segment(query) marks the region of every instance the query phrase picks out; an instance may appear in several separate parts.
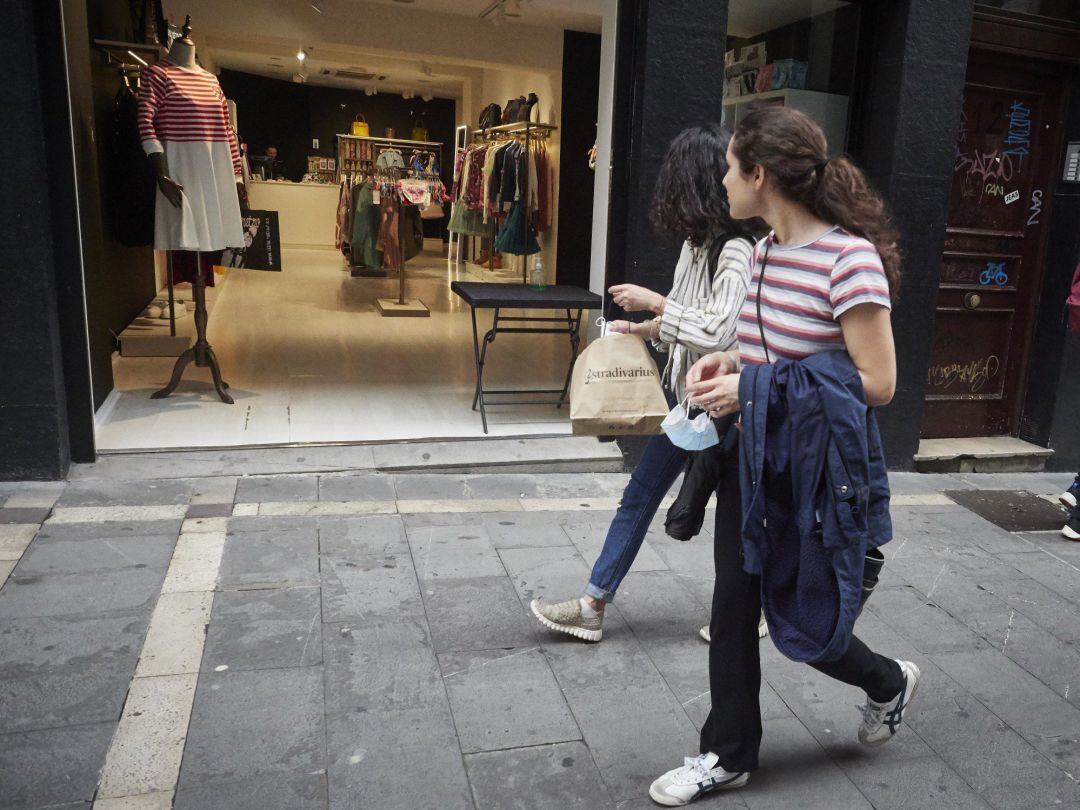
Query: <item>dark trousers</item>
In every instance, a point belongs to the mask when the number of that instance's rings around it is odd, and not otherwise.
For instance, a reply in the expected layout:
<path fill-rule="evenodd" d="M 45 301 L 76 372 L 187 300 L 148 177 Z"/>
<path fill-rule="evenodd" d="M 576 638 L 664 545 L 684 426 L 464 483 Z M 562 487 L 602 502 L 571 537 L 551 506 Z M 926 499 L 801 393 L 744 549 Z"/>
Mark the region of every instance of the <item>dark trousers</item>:
<path fill-rule="evenodd" d="M 715 582 L 710 627 L 709 671 L 712 708 L 701 732 L 700 753 L 716 752 L 721 767 L 730 772 L 756 771 L 762 730 L 759 701 L 761 675 L 757 626 L 760 612 L 760 578 L 744 571 L 741 541 L 741 505 L 737 453 L 731 453 L 726 462 L 718 494 L 714 547 Z M 893 699 L 903 687 L 903 675 L 897 663 L 870 650 L 861 640 L 853 636 L 847 651 L 837 660 L 811 665 L 817 670 L 835 679 L 864 689 L 870 698 L 879 701 Z"/>

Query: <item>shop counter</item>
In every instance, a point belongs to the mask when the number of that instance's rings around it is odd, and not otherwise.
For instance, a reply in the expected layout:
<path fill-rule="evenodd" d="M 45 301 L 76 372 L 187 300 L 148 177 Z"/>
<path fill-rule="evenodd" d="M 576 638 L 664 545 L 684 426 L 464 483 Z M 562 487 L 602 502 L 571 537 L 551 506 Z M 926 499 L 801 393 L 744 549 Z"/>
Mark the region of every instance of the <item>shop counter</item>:
<path fill-rule="evenodd" d="M 339 196 L 339 186 L 332 184 L 252 180 L 249 187 L 249 201 L 252 209 L 278 211 L 281 243 L 286 247 L 336 247 L 336 219 Z"/>

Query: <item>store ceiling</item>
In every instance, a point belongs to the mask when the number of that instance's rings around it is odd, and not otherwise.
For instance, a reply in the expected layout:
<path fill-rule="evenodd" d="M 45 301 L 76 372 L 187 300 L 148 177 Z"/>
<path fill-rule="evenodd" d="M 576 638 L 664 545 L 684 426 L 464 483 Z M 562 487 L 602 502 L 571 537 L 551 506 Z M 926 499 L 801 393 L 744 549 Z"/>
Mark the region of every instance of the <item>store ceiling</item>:
<path fill-rule="evenodd" d="M 517 21 L 539 27 L 550 27 L 590 32 L 599 34 L 601 30 L 601 18 L 606 0 L 514 0 L 507 0 L 506 9 L 511 14 L 521 13 L 519 18 L 510 17 L 505 24 L 513 24 Z M 476 17 L 494 4 L 494 0 L 367 0 L 370 2 L 437 12 Z M 323 0 L 320 4 L 324 7 L 341 0 Z"/>
<path fill-rule="evenodd" d="M 843 0 L 729 0 L 728 35 L 741 38 L 751 38 L 802 19 L 833 11 L 850 3 Z"/>

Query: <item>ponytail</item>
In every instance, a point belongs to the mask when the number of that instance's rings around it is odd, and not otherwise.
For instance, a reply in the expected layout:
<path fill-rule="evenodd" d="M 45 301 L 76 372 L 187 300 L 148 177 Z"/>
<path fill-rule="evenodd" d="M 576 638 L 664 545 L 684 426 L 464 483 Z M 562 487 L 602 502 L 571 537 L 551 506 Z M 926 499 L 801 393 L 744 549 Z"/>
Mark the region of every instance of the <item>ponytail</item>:
<path fill-rule="evenodd" d="M 738 125 L 735 132 L 732 149 L 744 170 L 760 165 L 770 174 L 781 193 L 812 211 L 816 216 L 872 243 L 878 252 L 894 299 L 899 293 L 901 256 L 896 229 L 892 224 L 885 202 L 872 187 L 862 170 L 846 157 L 828 159 L 826 139 L 820 127 L 803 113 L 783 107 L 770 106 L 753 109 Z"/>

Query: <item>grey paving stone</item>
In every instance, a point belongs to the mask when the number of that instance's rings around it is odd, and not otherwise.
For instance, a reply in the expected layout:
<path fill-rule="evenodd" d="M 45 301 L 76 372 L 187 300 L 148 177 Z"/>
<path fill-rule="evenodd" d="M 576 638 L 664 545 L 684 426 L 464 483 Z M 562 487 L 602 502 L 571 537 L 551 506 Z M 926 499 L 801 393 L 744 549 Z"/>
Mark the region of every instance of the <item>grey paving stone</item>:
<path fill-rule="evenodd" d="M 191 519 L 221 517 L 231 517 L 233 509 L 233 502 L 218 504 L 208 503 L 190 504 L 186 513 L 186 517 Z"/>
<path fill-rule="evenodd" d="M 378 552 L 360 552 L 344 555 L 323 555 L 320 562 L 322 584 L 323 620 L 327 622 L 362 621 L 383 617 L 391 618 L 402 617 L 423 618 L 424 608 L 409 549 L 405 546 Z"/>
<path fill-rule="evenodd" d="M 540 490 L 540 482 L 543 476 L 520 474 L 488 474 L 484 475 L 470 475 L 465 478 L 466 497 L 477 499 L 507 499 L 530 498 L 538 497 Z"/>
<path fill-rule="evenodd" d="M 925 531 L 942 542 L 947 547 L 960 545 L 978 548 L 992 555 L 1007 553 L 1030 552 L 1037 550 L 1030 543 L 961 507 L 943 507 L 932 509 L 912 507 L 917 513 L 909 516 L 905 523 L 912 527 L 923 526 Z M 894 521 L 894 539 L 906 537 L 906 533 L 896 531 L 896 511 L 892 510 Z"/>
<path fill-rule="evenodd" d="M 406 808 L 437 808 L 441 810 L 472 810 L 473 806 L 449 708 L 410 709 L 345 715 L 330 714 L 326 717 L 328 738 L 330 807 L 336 810 L 385 807 Z M 404 779 L 402 768 L 405 763 L 415 764 Z"/>
<path fill-rule="evenodd" d="M 320 589 L 313 587 L 253 591 L 223 591 L 215 595 L 203 656 L 202 669 L 208 671 L 224 665 L 233 670 L 312 666 L 322 662 L 321 606 Z"/>
<path fill-rule="evenodd" d="M 477 526 L 484 525 L 485 515 L 480 513 L 458 512 L 418 512 L 414 513 L 407 513 L 400 516 L 406 529 L 434 526 L 457 526 L 472 525 Z"/>
<path fill-rule="evenodd" d="M 297 668 L 215 673 L 211 672 L 201 674 L 193 706 L 178 786 L 179 790 L 275 774 L 313 773 L 325 767 L 325 737 L 323 715 L 323 673 L 320 667 Z"/>
<path fill-rule="evenodd" d="M 321 554 L 347 557 L 369 553 L 385 553 L 392 550 L 409 552 L 403 515 L 377 515 L 356 517 L 320 517 L 317 522 L 320 550 Z"/>
<path fill-rule="evenodd" d="M 955 479 L 966 482 L 976 489 L 1026 490 L 1035 494 L 1058 494 L 1068 489 L 1075 477 L 1070 473 L 1044 473 L 958 473 L 952 474 Z"/>
<path fill-rule="evenodd" d="M 324 810 L 328 803 L 326 774 L 298 772 L 293 774 L 277 774 L 227 782 L 219 782 L 177 791 L 173 806 L 175 810 L 268 810 L 272 808 L 287 808 L 291 810 Z"/>
<path fill-rule="evenodd" d="M 522 606 L 506 576 L 470 579 L 432 580 L 420 582 L 434 649 L 441 651 L 490 649 L 534 644 L 539 626 Z"/>
<path fill-rule="evenodd" d="M 925 692 L 920 688 L 918 708 L 907 722 L 965 782 L 996 808 L 1027 808 L 1071 803 L 1080 800 L 1080 787 L 989 710 L 975 697 L 962 691 L 936 689 Z"/>
<path fill-rule="evenodd" d="M 129 568 L 144 568 L 164 570 L 168 567 L 177 539 L 177 535 L 167 534 L 117 538 L 113 539 L 55 539 L 48 537 L 39 537 L 22 556 L 17 571 L 20 576 L 47 574 L 85 574 Z"/>
<path fill-rule="evenodd" d="M 616 596 L 615 602 L 621 615 L 640 638 L 679 637 L 688 641 L 693 640 L 701 627 L 709 623 L 711 606 L 704 605 L 684 587 L 680 579 L 665 572 L 636 572 L 632 571 L 625 578 Z"/>
<path fill-rule="evenodd" d="M 1057 694 L 1070 701 L 1073 705 L 1080 706 L 1080 691 L 1074 688 L 1074 684 L 1080 682 L 1080 651 L 1074 646 L 1062 641 L 1018 613 L 1013 620 L 1008 642 L 1004 647 L 1004 654 L 1012 661 L 1039 680 Z"/>
<path fill-rule="evenodd" d="M 238 480 L 235 499 L 235 503 L 266 502 L 293 502 L 318 500 L 318 476 L 298 476 L 282 475 L 276 476 L 245 477 Z"/>
<path fill-rule="evenodd" d="M 41 616 L 73 616 L 84 617 L 132 611 L 149 612 L 153 607 L 165 574 L 164 570 L 128 568 L 87 574 L 57 574 L 20 576 L 17 572 L 12 574 L 0 593 L 0 620 Z"/>
<path fill-rule="evenodd" d="M 565 547 L 500 549 L 499 554 L 514 586 L 525 604 L 535 598 L 543 598 L 548 601 L 560 601 L 583 593 L 588 583 L 590 570 L 574 546 Z"/>
<path fill-rule="evenodd" d="M 109 481 L 108 482 L 86 481 L 71 481 L 56 503 L 56 507 L 101 506 L 138 506 L 187 504 L 192 496 L 193 482 L 186 480 L 151 480 Z"/>
<path fill-rule="evenodd" d="M 876 590 L 865 609 L 880 618 L 922 653 L 930 653 L 984 648 L 988 645 L 984 639 L 935 604 L 927 604 L 920 594 L 910 588 L 888 588 Z"/>
<path fill-rule="evenodd" d="M 586 746 L 581 741 L 467 755 L 464 759 L 478 810 L 511 810 L 559 810 L 574 808 L 593 810 L 614 805 Z"/>
<path fill-rule="evenodd" d="M 462 752 L 469 753 L 581 739 L 581 734 L 542 652 L 534 647 L 523 649 L 441 654 L 439 661 L 451 706 Z"/>
<path fill-rule="evenodd" d="M 952 810 L 988 810 L 991 806 L 970 787 L 946 764 L 935 755 L 912 759 L 892 757 L 891 742 L 889 754 L 881 757 L 865 751 L 854 753 L 836 761 L 842 770 L 877 810 L 908 810 L 912 808 L 948 808 Z"/>
<path fill-rule="evenodd" d="M 37 533 L 37 540 L 93 540 L 104 539 L 109 540 L 133 537 L 168 535 L 178 536 L 184 518 L 173 519 L 123 522 L 113 521 L 90 523 L 62 523 L 46 522 Z"/>
<path fill-rule="evenodd" d="M 567 635 L 548 630 L 537 623 L 537 631 L 546 657 L 562 688 L 584 688 L 605 684 L 614 689 L 632 686 L 643 687 L 662 687 L 663 680 L 644 643 L 630 632 L 615 607 L 608 607 L 604 622 L 604 638 L 600 644 L 586 643 Z"/>
<path fill-rule="evenodd" d="M 567 526 L 565 530 L 571 541 L 577 548 L 586 562 L 592 564 L 599 558 L 609 528 L 609 524 L 599 525 L 583 525 Z M 635 572 L 667 570 L 667 565 L 652 549 L 647 542 L 643 542 L 635 557 L 630 570 Z"/>
<path fill-rule="evenodd" d="M 225 544 L 219 575 L 219 585 L 223 588 L 286 587 L 302 585 L 317 585 L 319 581 L 318 567 L 318 543 L 314 524 L 299 530 L 248 532 L 230 532 Z"/>
<path fill-rule="evenodd" d="M 506 571 L 485 529 L 477 526 L 456 526 L 408 529 L 408 537 L 414 563 L 419 579 L 424 582 L 446 580 L 506 576 Z"/>
<path fill-rule="evenodd" d="M 1032 551 L 1031 546 L 976 516 L 964 507 L 954 505 L 950 506 L 916 507 L 894 506 L 890 509 L 893 526 L 893 539 L 883 547 L 884 555 L 890 559 L 897 556 L 916 556 L 920 554 L 950 552 L 983 555 L 987 553 L 981 546 L 970 541 L 971 535 L 982 525 L 987 526 L 1003 542 L 1001 535 L 1005 535 L 1010 551 L 1017 552 Z"/>
<path fill-rule="evenodd" d="M 571 541 L 560 523 L 553 521 L 548 513 L 543 512 L 484 514 L 484 524 L 493 545 L 497 548 L 509 548 L 563 546 L 571 545 Z"/>
<path fill-rule="evenodd" d="M 763 736 L 759 761 L 760 769 L 751 775 L 750 782 L 741 792 L 743 799 L 751 810 L 780 810 L 784 808 L 817 808 L 870 810 L 873 806 L 824 751 L 805 727 L 797 719 L 777 719 L 763 722 Z"/>
<path fill-rule="evenodd" d="M 1053 531 L 1027 532 L 1017 532 L 1017 536 L 1037 546 L 1044 551 L 1075 566 L 1080 567 L 1080 543 L 1065 538 L 1058 529 Z"/>
<path fill-rule="evenodd" d="M 393 477 L 397 498 L 401 500 L 463 500 L 468 497 L 465 481 L 465 476 L 457 475 L 429 474 L 400 474 Z"/>
<path fill-rule="evenodd" d="M 362 474 L 358 475 L 327 475 L 319 476 L 318 487 L 319 501 L 355 501 L 372 502 L 396 500 L 396 494 L 392 478 L 390 476 L 374 474 Z"/>
<path fill-rule="evenodd" d="M 1071 602 L 1080 603 L 1080 563 L 1072 564 L 1068 561 L 1041 552 L 1036 554 L 1014 554 L 1002 555 L 1000 559 L 1024 574 L 1038 581 L 1044 586 Z"/>
<path fill-rule="evenodd" d="M 51 509 L 47 507 L 24 507 L 20 508 L 0 508 L 0 524 L 19 524 L 42 523 L 49 516 Z"/>
<path fill-rule="evenodd" d="M 602 477 L 595 474 L 581 473 L 554 473 L 538 476 L 538 496 L 545 498 L 580 498 L 585 499 L 616 496 L 621 494 L 629 477 L 619 474 L 615 476 L 617 482 L 613 486 L 611 473 Z"/>
<path fill-rule="evenodd" d="M 996 581 L 984 581 L 978 586 L 988 591 L 1008 605 L 1057 637 L 1069 643 L 1080 641 L 1080 604 L 1061 596 L 1035 580 L 1024 575 Z M 1076 576 L 1080 581 L 1080 571 Z"/>
<path fill-rule="evenodd" d="M 27 730 L 118 720 L 149 623 L 149 614 L 140 613 L 102 618 L 34 618 L 0 622 L 0 727 L 6 731 Z"/>
<path fill-rule="evenodd" d="M 326 703 L 327 713 L 339 715 L 445 706 L 447 700 L 437 662 L 422 621 L 401 618 L 324 625 Z"/>
<path fill-rule="evenodd" d="M 652 781 L 665 772 L 682 764 L 684 756 L 695 756 L 699 749 L 699 734 L 672 693 L 662 684 L 615 688 L 599 681 L 591 686 L 566 688 L 564 693 L 609 791 L 618 802 L 645 798 Z"/>
<path fill-rule="evenodd" d="M 99 774 L 117 724 L 113 722 L 28 732 L 0 734 L 0 808 L 26 808 L 76 806 L 81 802 L 89 803 L 93 799 Z"/>
<path fill-rule="evenodd" d="M 890 488 L 892 496 L 901 495 L 912 495 L 935 494 L 948 490 L 972 489 L 976 487 L 962 477 L 952 474 L 944 474 L 901 472 L 893 471 L 888 474 Z"/>
<path fill-rule="evenodd" d="M 192 493 L 190 503 L 194 505 L 203 505 L 232 504 L 235 499 L 235 495 L 238 479 L 234 476 L 220 476 L 216 477 L 191 479 L 192 487 Z"/>
<path fill-rule="evenodd" d="M 689 541 L 681 541 L 668 537 L 664 532 L 661 524 L 659 529 L 652 527 L 646 535 L 645 542 L 666 564 L 670 569 L 683 573 L 691 573 L 708 577 L 712 581 L 714 568 L 712 535 L 705 531 Z"/>

